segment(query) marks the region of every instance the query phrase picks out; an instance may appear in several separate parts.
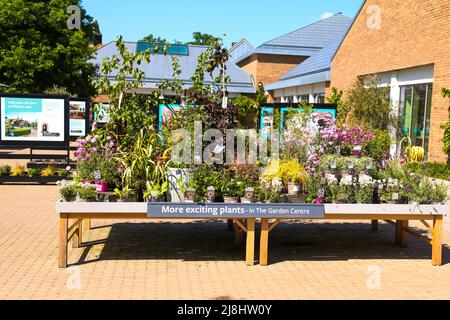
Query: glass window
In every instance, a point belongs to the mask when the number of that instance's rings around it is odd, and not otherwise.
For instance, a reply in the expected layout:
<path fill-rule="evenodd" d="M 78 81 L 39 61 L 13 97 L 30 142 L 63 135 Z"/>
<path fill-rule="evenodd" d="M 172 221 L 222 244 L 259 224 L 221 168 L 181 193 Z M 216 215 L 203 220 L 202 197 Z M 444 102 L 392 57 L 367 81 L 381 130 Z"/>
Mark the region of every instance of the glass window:
<path fill-rule="evenodd" d="M 409 136 L 411 140 L 412 145 L 416 146 L 420 146 L 424 148 L 426 153 L 428 151 L 430 124 L 431 104 L 432 88 L 432 84 L 420 84 L 418 85 L 401 87 L 401 91 L 399 111 L 399 119 L 400 123 L 399 130 L 400 137 Z"/>
<path fill-rule="evenodd" d="M 304 102 L 309 103 L 309 95 L 307 94 L 305 95 L 299 95 L 298 98 L 298 102 Z"/>
<path fill-rule="evenodd" d="M 314 99 L 315 103 L 325 103 L 325 94 L 323 93 L 319 94 L 316 94 Z"/>

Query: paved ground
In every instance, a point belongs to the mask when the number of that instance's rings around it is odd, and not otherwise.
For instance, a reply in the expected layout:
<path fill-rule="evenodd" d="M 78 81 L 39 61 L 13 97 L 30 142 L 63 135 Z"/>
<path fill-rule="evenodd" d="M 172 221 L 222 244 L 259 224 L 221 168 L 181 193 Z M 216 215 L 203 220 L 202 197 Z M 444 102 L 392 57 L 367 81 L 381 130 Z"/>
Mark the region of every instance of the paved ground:
<path fill-rule="evenodd" d="M 57 219 L 54 209 L 54 202 L 58 196 L 55 186 L 0 186 L 0 299 L 236 299 L 450 299 L 450 223 L 445 221 L 443 267 L 432 267 L 430 259 L 431 247 L 415 238 L 411 238 L 408 250 L 393 245 L 394 233 L 391 225 L 381 224 L 379 232 L 371 232 L 367 222 L 303 223 L 282 224 L 274 230 L 270 240 L 271 266 L 246 267 L 244 263 L 244 250 L 233 245 L 233 233 L 226 230 L 226 224 L 217 222 L 182 223 L 178 222 L 144 223 L 129 223 L 125 221 L 101 221 L 83 241 L 90 241 L 85 248 L 70 249 L 69 263 L 75 266 L 65 270 L 57 268 Z"/>

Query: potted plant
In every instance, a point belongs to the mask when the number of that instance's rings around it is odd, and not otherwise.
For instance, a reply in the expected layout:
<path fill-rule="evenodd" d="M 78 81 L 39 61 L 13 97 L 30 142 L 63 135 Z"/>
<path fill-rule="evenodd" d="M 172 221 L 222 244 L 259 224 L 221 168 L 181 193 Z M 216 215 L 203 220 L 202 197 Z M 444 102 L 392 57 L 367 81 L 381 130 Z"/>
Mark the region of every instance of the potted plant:
<path fill-rule="evenodd" d="M 328 200 L 332 203 L 338 203 L 340 191 L 340 186 L 338 181 L 336 177 L 333 175 L 334 176 L 329 176 L 329 178 L 327 180 L 327 188 L 326 192 L 328 196 L 327 195 Z"/>
<path fill-rule="evenodd" d="M 96 186 L 92 184 L 88 183 L 79 183 L 77 189 L 77 201 L 82 202 L 94 202 L 98 199 L 97 198 Z"/>
<path fill-rule="evenodd" d="M 374 185 L 374 181 L 371 177 L 367 175 L 359 176 L 358 183 L 355 187 L 355 199 L 358 204 L 368 204 L 373 202 Z"/>
<path fill-rule="evenodd" d="M 76 200 L 77 192 L 77 190 L 75 186 L 75 182 L 71 181 L 62 180 L 57 182 L 58 187 L 61 197 L 64 202 L 72 202 Z"/>
<path fill-rule="evenodd" d="M 436 205 L 444 204 L 448 199 L 448 189 L 446 185 L 442 183 L 437 184 L 436 182 L 431 190 L 430 198 L 431 202 L 431 204 Z"/>
<path fill-rule="evenodd" d="M 9 176 L 11 172 L 11 166 L 7 165 L 2 165 L 4 166 L 0 166 L 0 176 Z"/>
<path fill-rule="evenodd" d="M 161 202 L 163 197 L 164 197 L 168 189 L 168 183 L 169 182 L 165 181 L 161 184 L 148 181 L 147 180 L 146 187 L 146 188 L 144 192 L 144 199 L 149 202 Z"/>
<path fill-rule="evenodd" d="M 338 204 L 339 203 L 352 203 L 352 201 L 354 197 L 354 192 L 355 186 L 353 181 L 353 177 L 350 175 L 344 175 L 341 179 L 339 183 L 339 191 L 337 199 Z"/>
<path fill-rule="evenodd" d="M 305 183 L 307 175 L 306 171 L 303 166 L 300 165 L 296 159 L 291 160 L 283 161 L 282 160 L 280 169 L 281 173 L 281 177 L 284 183 L 287 184 L 288 195 L 297 196 L 301 191 L 301 187 L 302 183 Z"/>
<path fill-rule="evenodd" d="M 114 194 L 115 194 L 117 198 L 117 202 L 131 202 L 136 201 L 135 194 L 134 190 L 133 190 L 127 185 L 121 189 L 117 188 L 114 189 Z"/>
<path fill-rule="evenodd" d="M 407 188 L 407 184 L 402 183 L 399 179 L 392 178 L 388 178 L 377 181 L 379 198 L 382 203 L 386 203 L 395 204 L 401 203 L 403 195 L 407 195 L 411 202 L 415 202 L 411 198 L 413 197 L 414 189 L 418 189 L 418 184 L 415 186 L 411 186 L 411 191 Z M 421 198 L 420 201 L 424 201 Z"/>
<path fill-rule="evenodd" d="M 51 177 L 55 175 L 56 170 L 54 166 L 52 165 L 47 166 L 45 169 L 44 168 L 41 172 L 41 176 L 44 177 Z"/>
<path fill-rule="evenodd" d="M 254 196 L 255 192 L 254 188 L 250 187 L 246 188 L 245 187 L 244 196 L 245 197 L 241 197 L 241 203 L 250 203 L 254 202 Z"/>
<path fill-rule="evenodd" d="M 35 168 L 29 168 L 27 171 L 28 176 L 31 178 L 35 177 L 40 175 L 40 170 Z"/>
<path fill-rule="evenodd" d="M 21 166 L 17 165 L 13 167 L 10 172 L 10 176 L 15 177 L 19 177 L 24 175 L 25 171 L 24 166 Z"/>
<path fill-rule="evenodd" d="M 239 198 L 243 196 L 245 187 L 244 183 L 241 181 L 239 181 L 230 176 L 226 177 L 225 176 L 225 181 L 222 190 L 224 201 L 226 203 L 235 203 L 239 202 Z"/>

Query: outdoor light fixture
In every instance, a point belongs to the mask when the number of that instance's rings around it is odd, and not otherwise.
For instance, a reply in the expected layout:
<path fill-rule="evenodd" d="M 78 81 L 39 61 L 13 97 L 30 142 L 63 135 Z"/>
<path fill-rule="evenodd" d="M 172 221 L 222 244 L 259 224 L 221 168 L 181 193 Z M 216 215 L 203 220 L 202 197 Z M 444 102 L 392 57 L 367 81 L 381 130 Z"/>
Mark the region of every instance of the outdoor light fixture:
<path fill-rule="evenodd" d="M 161 91 L 160 97 L 159 95 L 159 100 L 164 100 L 164 98 L 165 98 L 163 93 Z"/>

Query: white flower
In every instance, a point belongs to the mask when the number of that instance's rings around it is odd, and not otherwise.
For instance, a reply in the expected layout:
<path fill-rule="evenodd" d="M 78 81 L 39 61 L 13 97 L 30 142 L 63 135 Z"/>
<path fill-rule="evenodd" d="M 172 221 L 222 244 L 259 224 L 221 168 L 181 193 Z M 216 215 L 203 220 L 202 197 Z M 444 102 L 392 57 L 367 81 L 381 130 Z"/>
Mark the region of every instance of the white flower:
<path fill-rule="evenodd" d="M 335 175 L 329 175 L 327 180 L 328 184 L 337 184 L 338 182 L 338 181 Z"/>
<path fill-rule="evenodd" d="M 360 176 L 358 181 L 360 185 L 365 187 L 366 186 L 373 186 L 374 182 L 372 178 L 373 177 L 371 177 L 367 175 L 364 175 Z"/>
<path fill-rule="evenodd" d="M 277 187 L 281 187 L 282 186 L 282 182 L 281 179 L 277 178 L 274 178 L 272 181 L 272 187 L 277 188 Z"/>
<path fill-rule="evenodd" d="M 348 175 L 346 175 L 341 179 L 340 184 L 344 186 L 348 186 L 353 185 L 353 181 L 352 176 Z"/>

